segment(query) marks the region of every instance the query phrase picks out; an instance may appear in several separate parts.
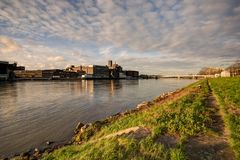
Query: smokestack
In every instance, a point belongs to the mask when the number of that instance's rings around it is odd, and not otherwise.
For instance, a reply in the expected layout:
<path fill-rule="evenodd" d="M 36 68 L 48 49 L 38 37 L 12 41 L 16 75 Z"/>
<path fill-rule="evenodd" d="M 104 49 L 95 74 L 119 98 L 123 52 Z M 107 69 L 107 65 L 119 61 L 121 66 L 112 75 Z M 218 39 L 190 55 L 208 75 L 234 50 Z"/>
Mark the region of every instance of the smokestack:
<path fill-rule="evenodd" d="M 112 67 L 112 60 L 109 60 L 108 62 L 108 66 L 111 67 Z"/>

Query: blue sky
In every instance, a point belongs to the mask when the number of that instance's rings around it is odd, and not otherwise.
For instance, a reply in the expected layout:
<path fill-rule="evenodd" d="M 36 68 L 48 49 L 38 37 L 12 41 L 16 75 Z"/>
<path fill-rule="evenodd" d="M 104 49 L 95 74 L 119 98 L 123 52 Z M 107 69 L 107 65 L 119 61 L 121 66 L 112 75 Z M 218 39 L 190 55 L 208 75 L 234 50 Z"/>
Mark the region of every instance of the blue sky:
<path fill-rule="evenodd" d="M 105 65 L 109 59 L 116 61 L 126 69 L 135 69 L 143 73 L 153 74 L 196 73 L 204 66 L 225 67 L 240 58 L 240 0 L 68 0 L 0 0 L 0 60 L 17 61 L 20 65 L 24 65 L 29 69 L 60 68 L 64 68 L 69 65 L 96 64 L 100 64 Z"/>

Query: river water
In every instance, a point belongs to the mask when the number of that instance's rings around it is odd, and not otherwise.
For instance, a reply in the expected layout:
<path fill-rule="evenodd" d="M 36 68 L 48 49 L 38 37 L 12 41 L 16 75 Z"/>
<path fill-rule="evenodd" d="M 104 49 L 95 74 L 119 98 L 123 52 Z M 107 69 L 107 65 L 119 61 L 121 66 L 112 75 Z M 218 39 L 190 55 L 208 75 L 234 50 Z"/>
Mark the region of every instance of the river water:
<path fill-rule="evenodd" d="M 62 142 L 70 140 L 76 125 L 79 121 L 85 123 L 103 119 L 107 116 L 115 114 L 122 111 L 136 107 L 137 104 L 143 101 L 151 100 L 164 92 L 173 91 L 195 81 L 192 80 L 162 79 L 157 80 L 152 79 L 150 80 L 101 80 L 57 81 L 26 81 L 11 83 L 0 83 L 0 156 L 9 156 L 18 153 L 23 152 L 35 147 L 40 148 L 45 146 L 46 141 Z"/>

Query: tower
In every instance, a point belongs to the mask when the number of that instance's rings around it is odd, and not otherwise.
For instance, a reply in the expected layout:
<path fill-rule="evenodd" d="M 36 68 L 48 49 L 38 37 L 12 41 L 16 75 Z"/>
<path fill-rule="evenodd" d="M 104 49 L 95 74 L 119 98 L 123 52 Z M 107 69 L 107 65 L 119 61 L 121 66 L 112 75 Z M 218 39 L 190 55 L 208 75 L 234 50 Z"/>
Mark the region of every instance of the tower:
<path fill-rule="evenodd" d="M 108 63 L 108 67 L 112 67 L 112 60 L 109 60 Z"/>

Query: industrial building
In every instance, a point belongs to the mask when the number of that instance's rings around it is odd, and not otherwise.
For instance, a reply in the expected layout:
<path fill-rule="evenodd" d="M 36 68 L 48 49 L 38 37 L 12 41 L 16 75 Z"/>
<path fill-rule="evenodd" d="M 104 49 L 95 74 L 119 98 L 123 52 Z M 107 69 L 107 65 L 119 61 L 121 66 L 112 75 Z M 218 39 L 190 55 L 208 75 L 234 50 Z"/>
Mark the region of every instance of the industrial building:
<path fill-rule="evenodd" d="M 78 78 L 79 76 L 79 74 L 75 72 L 66 71 L 58 69 L 50 69 L 46 70 L 20 70 L 14 71 L 16 76 L 16 78 L 25 79 L 53 79 L 70 78 Z"/>
<path fill-rule="evenodd" d="M 115 62 L 113 65 L 112 60 L 109 60 L 108 62 L 109 76 L 109 77 L 115 79 L 113 78 L 117 79 L 123 77 L 125 77 L 123 72 L 122 71 L 122 67 Z"/>
<path fill-rule="evenodd" d="M 94 78 L 101 78 L 99 79 L 104 78 L 102 79 L 107 78 L 109 78 L 109 70 L 107 66 L 94 65 L 91 65 L 87 66 L 81 66 L 81 70 L 85 72 L 86 75 L 81 77 L 85 78 L 83 77 L 87 78 L 85 77 Z"/>
<path fill-rule="evenodd" d="M 15 71 L 14 71 L 16 78 L 21 78 L 26 79 L 30 78 L 28 79 L 33 78 L 42 78 L 42 71 L 40 70 L 17 70 Z"/>
<path fill-rule="evenodd" d="M 83 79 L 119 79 L 134 78 L 138 78 L 139 74 L 138 71 L 133 71 L 127 70 L 129 71 L 123 71 L 122 67 L 115 62 L 114 65 L 111 59 L 108 61 L 108 65 L 104 66 L 98 65 L 78 66 L 76 67 L 73 65 L 67 68 L 66 70 L 74 72 L 81 73 Z"/>
<path fill-rule="evenodd" d="M 133 79 L 138 78 L 139 74 L 138 71 L 132 71 L 130 70 L 124 71 L 121 66 L 116 63 L 116 62 L 113 64 L 112 60 L 109 60 L 107 65 L 104 66 L 100 65 L 91 65 L 83 66 L 81 65 L 76 67 L 73 65 L 69 67 L 64 70 L 58 69 L 36 70 L 25 70 L 25 66 L 17 66 L 17 63 L 9 64 L 9 62 L 1 61 L 0 62 L 0 79 L 6 80 L 18 78 L 16 79 L 68 79 L 72 78 L 77 79 L 75 78 L 92 79 Z"/>
<path fill-rule="evenodd" d="M 139 77 L 139 73 L 140 72 L 131 70 L 128 70 L 124 71 L 124 72 L 126 76 L 126 77 L 131 79 L 132 78 L 138 78 Z"/>
<path fill-rule="evenodd" d="M 0 81 L 13 80 L 15 79 L 15 76 L 13 71 L 14 71 L 17 66 L 17 63 L 16 62 L 12 63 L 10 63 L 6 61 L 0 61 Z"/>

